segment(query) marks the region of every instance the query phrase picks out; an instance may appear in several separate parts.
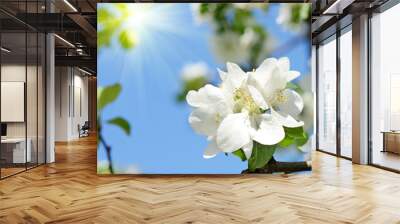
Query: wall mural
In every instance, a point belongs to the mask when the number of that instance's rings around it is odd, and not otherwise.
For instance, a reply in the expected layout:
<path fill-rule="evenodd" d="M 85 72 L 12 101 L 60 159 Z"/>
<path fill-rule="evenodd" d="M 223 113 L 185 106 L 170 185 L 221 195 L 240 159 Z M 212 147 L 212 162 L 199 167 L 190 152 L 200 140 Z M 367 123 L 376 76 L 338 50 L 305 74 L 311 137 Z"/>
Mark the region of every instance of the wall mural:
<path fill-rule="evenodd" d="M 314 101 L 311 89 L 310 60 L 311 50 L 310 35 L 311 5 L 306 3 L 188 3 L 172 4 L 150 3 L 100 3 L 98 7 L 98 133 L 98 156 L 97 173 L 102 174 L 225 174 L 295 172 L 312 170 L 310 166 L 312 142 Z"/>

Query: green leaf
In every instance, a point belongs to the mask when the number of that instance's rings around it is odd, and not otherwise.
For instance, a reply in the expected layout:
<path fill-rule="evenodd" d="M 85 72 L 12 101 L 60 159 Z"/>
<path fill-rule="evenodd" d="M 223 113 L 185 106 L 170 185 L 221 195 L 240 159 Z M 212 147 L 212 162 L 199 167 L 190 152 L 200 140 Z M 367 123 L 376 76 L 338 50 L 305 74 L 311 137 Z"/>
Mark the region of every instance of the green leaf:
<path fill-rule="evenodd" d="M 288 138 L 286 142 L 283 143 L 284 146 L 285 144 L 287 148 L 288 145 L 286 144 L 289 143 L 289 139 L 292 139 L 292 145 L 294 142 L 297 146 L 301 146 L 303 145 L 307 142 L 309 137 L 307 133 L 304 131 L 303 127 L 291 128 L 289 128 L 285 127 L 285 139 Z M 281 143 L 279 143 L 280 144 L 281 146 Z"/>
<path fill-rule="evenodd" d="M 108 120 L 107 123 L 114 125 L 120 128 L 128 135 L 130 135 L 131 129 L 130 125 L 128 121 L 121 117 L 115 117 L 115 118 Z"/>
<path fill-rule="evenodd" d="M 99 23 L 101 24 L 107 22 L 108 20 L 113 19 L 113 15 L 111 14 L 107 8 L 99 8 L 97 11 L 98 24 Z"/>
<path fill-rule="evenodd" d="M 186 96 L 190 90 L 197 90 L 204 86 L 208 83 L 208 80 L 204 77 L 199 77 L 184 82 L 183 85 L 181 92 L 177 95 L 176 99 L 178 102 L 182 102 L 186 100 Z"/>
<path fill-rule="evenodd" d="M 295 143 L 294 138 L 290 137 L 289 135 L 285 135 L 285 138 L 280 142 L 279 143 L 279 147 L 284 148 L 288 147 L 293 144 Z"/>
<path fill-rule="evenodd" d="M 97 174 L 111 174 L 110 170 L 109 169 L 108 165 L 97 165 Z"/>
<path fill-rule="evenodd" d="M 98 102 L 97 107 L 98 111 L 102 110 L 105 106 L 111 103 L 116 100 L 120 93 L 122 88 L 120 84 L 117 84 L 119 83 L 108 86 L 102 87 L 98 89 L 98 94 L 97 98 Z"/>
<path fill-rule="evenodd" d="M 100 48 L 107 46 L 109 46 L 111 42 L 113 31 L 114 30 L 106 29 L 102 29 L 104 30 L 99 30 L 97 36 L 98 36 L 97 41 L 97 43 Z"/>
<path fill-rule="evenodd" d="M 270 160 L 272 157 L 275 151 L 276 147 L 275 145 L 270 146 L 266 145 L 263 145 L 256 142 L 254 142 L 254 144 L 251 157 L 248 161 L 248 167 L 249 171 L 253 172 L 255 169 L 264 167 Z"/>
<path fill-rule="evenodd" d="M 297 84 L 290 82 L 288 82 L 286 86 L 286 88 L 291 89 L 295 91 L 300 94 L 302 94 L 304 92 L 302 88 Z"/>
<path fill-rule="evenodd" d="M 199 8 L 200 14 L 206 14 L 209 10 L 209 4 L 207 3 L 201 3 Z"/>
<path fill-rule="evenodd" d="M 300 17 L 305 21 L 309 19 L 311 14 L 311 3 L 307 4 L 308 3 L 304 3 L 300 11 Z"/>
<path fill-rule="evenodd" d="M 103 7 L 102 7 L 98 9 L 97 16 L 98 20 L 97 21 L 98 25 L 97 30 L 98 28 L 97 43 L 100 50 L 104 47 L 106 47 L 110 46 L 114 35 L 119 28 L 120 28 L 123 21 L 122 17 L 114 13 L 107 8 Z"/>
<path fill-rule="evenodd" d="M 284 127 L 284 128 L 286 135 L 288 135 L 293 138 L 300 138 L 304 136 L 304 132 L 303 127 L 290 128 Z"/>
<path fill-rule="evenodd" d="M 97 99 L 99 100 L 102 93 L 104 89 L 104 87 L 98 87 L 97 90 Z"/>
<path fill-rule="evenodd" d="M 309 138 L 308 134 L 305 132 L 304 131 L 304 136 L 300 138 L 295 139 L 296 145 L 298 146 L 302 146 L 307 143 L 307 142 Z"/>
<path fill-rule="evenodd" d="M 136 38 L 134 32 L 130 30 L 123 30 L 119 35 L 119 41 L 121 45 L 124 49 L 129 49 L 133 48 L 136 44 Z"/>
<path fill-rule="evenodd" d="M 246 161 L 247 159 L 243 150 L 242 149 L 238 149 L 240 150 L 237 150 L 231 153 L 234 155 L 238 157 L 243 161 Z"/>
<path fill-rule="evenodd" d="M 127 3 L 117 3 L 112 5 L 118 10 L 121 15 L 121 17 L 126 18 L 130 13 L 134 13 L 132 12 L 130 12 L 129 8 Z"/>

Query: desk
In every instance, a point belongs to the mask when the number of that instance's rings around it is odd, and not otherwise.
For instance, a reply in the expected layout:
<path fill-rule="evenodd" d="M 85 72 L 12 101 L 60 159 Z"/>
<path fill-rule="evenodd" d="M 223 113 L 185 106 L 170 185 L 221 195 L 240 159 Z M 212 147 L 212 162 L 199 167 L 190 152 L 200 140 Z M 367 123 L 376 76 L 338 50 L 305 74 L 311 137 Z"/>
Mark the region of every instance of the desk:
<path fill-rule="evenodd" d="M 400 154 L 400 131 L 384 131 L 380 133 L 384 134 L 383 135 L 383 151 L 381 152 L 390 152 L 398 154 Z"/>
<path fill-rule="evenodd" d="M 26 152 L 25 149 L 25 138 L 4 138 L 6 139 L 1 139 L 2 149 L 2 155 L 3 159 L 3 152 L 5 152 L 6 161 L 10 163 L 20 163 L 31 162 L 31 148 L 32 142 L 30 138 L 27 138 L 27 143 Z M 12 148 L 11 149 L 8 147 L 12 146 Z M 11 153 L 6 153 L 9 152 Z"/>

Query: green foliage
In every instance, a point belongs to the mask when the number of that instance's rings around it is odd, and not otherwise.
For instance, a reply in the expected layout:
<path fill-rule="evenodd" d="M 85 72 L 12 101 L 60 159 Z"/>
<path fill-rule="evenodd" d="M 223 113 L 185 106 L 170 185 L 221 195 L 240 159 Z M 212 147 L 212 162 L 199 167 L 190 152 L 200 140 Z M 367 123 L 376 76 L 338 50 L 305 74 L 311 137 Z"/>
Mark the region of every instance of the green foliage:
<path fill-rule="evenodd" d="M 102 144 L 105 149 L 107 154 L 108 164 L 106 165 L 100 165 L 97 169 L 97 173 L 102 174 L 112 174 L 114 171 L 113 164 L 111 158 L 111 146 L 107 144 L 105 139 L 102 134 L 103 120 L 101 119 L 101 115 L 102 111 L 105 107 L 113 102 L 117 99 L 121 92 L 122 88 L 120 84 L 117 83 L 115 84 L 103 87 L 99 87 L 97 93 L 97 120 L 98 132 L 97 139 L 98 145 Z M 131 132 L 131 127 L 128 121 L 121 117 L 115 117 L 107 121 L 108 124 L 114 125 L 120 128 L 129 136 Z"/>
<path fill-rule="evenodd" d="M 108 165 L 97 165 L 97 174 L 111 174 L 110 170 Z"/>
<path fill-rule="evenodd" d="M 104 87 L 98 89 L 97 100 L 98 100 L 97 104 L 97 108 L 99 112 L 100 111 L 106 106 L 116 100 L 119 95 L 121 91 L 121 86 L 119 83 Z"/>
<path fill-rule="evenodd" d="M 134 47 L 136 43 L 135 39 L 134 32 L 130 30 L 122 30 L 119 36 L 119 41 L 122 47 L 126 49 L 129 49 Z"/>
<path fill-rule="evenodd" d="M 255 40 L 251 42 L 249 48 L 250 52 L 250 56 L 247 62 L 251 67 L 255 67 L 255 66 L 261 57 L 265 57 L 265 55 L 262 55 L 265 44 L 268 37 L 268 32 L 259 22 L 255 20 L 252 8 L 240 8 L 231 3 L 201 3 L 199 8 L 199 12 L 201 16 L 205 16 L 210 18 L 215 28 L 216 35 L 219 35 L 224 33 L 228 33 L 232 32 L 241 36 L 248 30 L 253 31 L 255 36 Z M 268 4 L 261 4 L 266 12 L 268 8 Z"/>
<path fill-rule="evenodd" d="M 240 158 L 242 162 L 243 161 L 246 161 L 247 159 L 243 150 L 241 149 L 237 150 L 233 152 L 232 153 L 232 154 Z"/>
<path fill-rule="evenodd" d="M 197 90 L 199 89 L 208 83 L 208 80 L 204 77 L 200 77 L 190 80 L 184 82 L 183 85 L 181 92 L 177 95 L 177 98 L 176 98 L 178 102 L 184 102 L 186 98 L 187 93 L 191 90 Z"/>
<path fill-rule="evenodd" d="M 294 128 L 290 128 L 284 127 L 285 131 L 285 138 L 277 145 L 282 148 L 286 148 L 293 144 L 297 146 L 297 148 L 302 146 L 307 143 L 307 142 L 309 138 L 308 133 L 304 131 L 303 127 Z"/>
<path fill-rule="evenodd" d="M 202 3 L 200 6 L 199 11 L 201 12 L 199 13 L 203 15 L 209 12 L 209 5 L 211 4 L 207 3 Z"/>
<path fill-rule="evenodd" d="M 294 25 L 300 24 L 300 23 L 308 21 L 311 15 L 311 4 L 297 3 L 299 4 L 293 4 L 291 10 L 292 8 L 291 12 L 290 23 Z"/>
<path fill-rule="evenodd" d="M 130 125 L 128 121 L 121 117 L 115 117 L 115 118 L 108 120 L 107 123 L 114 125 L 120 128 L 128 135 L 130 135 L 131 129 Z"/>
<path fill-rule="evenodd" d="M 295 91 L 300 94 L 303 94 L 304 92 L 304 90 L 297 84 L 290 82 L 288 82 L 286 86 L 286 88 L 291 89 Z"/>
<path fill-rule="evenodd" d="M 115 12 L 113 12 L 108 8 L 103 7 L 98 9 L 97 13 L 98 23 L 98 34 L 97 43 L 99 48 L 105 47 L 110 45 L 113 35 L 117 32 L 123 21 L 123 20 L 116 15 Z"/>
<path fill-rule="evenodd" d="M 248 170 L 251 172 L 255 171 L 256 169 L 264 167 L 272 158 L 274 154 L 277 147 L 284 148 L 294 145 L 298 148 L 306 144 L 309 138 L 308 134 L 304 131 L 303 127 L 293 128 L 288 128 L 284 127 L 285 131 L 285 138 L 281 142 L 276 145 L 263 145 L 255 141 L 253 147 L 251 156 L 248 160 Z M 238 157 L 243 161 L 246 161 L 247 159 L 242 148 L 231 153 Z"/>
<path fill-rule="evenodd" d="M 271 159 L 275 151 L 276 147 L 275 145 L 270 146 L 261 144 L 256 142 L 254 142 L 254 144 L 252 154 L 249 160 L 248 161 L 248 168 L 251 172 L 255 171 L 255 169 L 264 167 Z"/>
<path fill-rule="evenodd" d="M 111 4 L 107 7 L 102 7 L 97 10 L 98 26 L 97 44 L 100 49 L 103 47 L 107 47 L 111 45 L 113 37 L 118 37 L 117 39 L 122 47 L 127 50 L 132 49 L 135 45 L 137 41 L 133 31 L 127 29 L 123 29 L 123 24 L 128 18 L 132 12 L 129 11 L 127 4 L 121 3 L 116 4 Z"/>

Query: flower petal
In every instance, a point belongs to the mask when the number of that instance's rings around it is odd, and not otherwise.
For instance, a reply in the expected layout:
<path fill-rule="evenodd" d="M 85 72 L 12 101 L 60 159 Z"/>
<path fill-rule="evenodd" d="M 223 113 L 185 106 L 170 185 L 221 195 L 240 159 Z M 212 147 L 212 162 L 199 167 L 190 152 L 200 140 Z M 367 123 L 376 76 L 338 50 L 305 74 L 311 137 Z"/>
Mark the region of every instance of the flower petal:
<path fill-rule="evenodd" d="M 289 82 L 295 79 L 300 76 L 300 73 L 297 71 L 290 71 L 290 62 L 289 58 L 285 57 L 283 57 L 278 60 L 278 65 L 282 73 L 285 74 L 286 78 L 286 81 Z"/>
<path fill-rule="evenodd" d="M 221 123 L 217 131 L 217 139 L 216 137 L 217 144 L 220 149 L 225 152 L 232 152 L 237 150 L 243 147 L 244 145 L 249 144 L 249 141 L 251 141 L 248 129 L 248 114 L 244 113 L 238 113 L 234 114 L 229 114 Z"/>
<path fill-rule="evenodd" d="M 265 99 L 266 98 L 273 98 L 274 94 L 278 91 L 285 89 L 287 84 L 286 77 L 285 73 L 282 73 L 280 68 L 279 67 L 275 67 L 271 72 L 271 76 L 270 78 L 264 87 L 263 91 Z"/>
<path fill-rule="evenodd" d="M 262 63 L 254 72 L 250 72 L 249 78 L 251 83 L 252 81 L 254 85 L 255 83 L 257 87 L 263 88 L 269 80 L 271 77 L 272 72 L 277 66 L 277 60 L 274 58 L 266 58 Z"/>
<path fill-rule="evenodd" d="M 265 100 L 261 93 L 254 87 L 250 85 L 248 85 L 248 89 L 251 96 L 254 101 L 257 105 L 259 107 L 264 110 L 268 109 L 268 105 Z"/>
<path fill-rule="evenodd" d="M 196 109 L 190 114 L 189 119 L 189 123 L 196 133 L 208 136 L 212 136 L 216 134 L 216 131 L 218 127 L 217 113 L 211 109 L 206 107 L 207 108 L 198 108 Z"/>
<path fill-rule="evenodd" d="M 245 82 L 247 78 L 247 75 L 237 64 L 228 62 L 227 64 L 227 68 L 228 74 L 226 81 L 229 81 L 230 85 L 235 89 L 239 88 Z"/>
<path fill-rule="evenodd" d="M 203 156 L 203 158 L 207 159 L 215 157 L 220 151 L 214 139 L 212 139 L 209 143 L 209 144 L 205 150 Z"/>
<path fill-rule="evenodd" d="M 279 113 L 273 110 L 271 110 L 271 115 L 282 125 L 286 127 L 291 128 L 300 127 L 304 125 L 304 123 L 303 121 L 299 121 L 295 120 L 292 116 L 285 114 Z"/>
<path fill-rule="evenodd" d="M 285 97 L 287 100 L 286 101 L 278 105 L 277 108 L 284 113 L 292 116 L 296 116 L 301 113 L 304 107 L 304 103 L 302 98 L 296 91 L 289 89 L 287 89 L 283 91 L 284 98 Z"/>
<path fill-rule="evenodd" d="M 221 80 L 223 81 L 226 80 L 228 74 L 226 74 L 228 73 L 219 69 L 217 69 L 218 72 Z"/>
<path fill-rule="evenodd" d="M 251 159 L 250 158 L 252 154 L 253 145 L 253 141 L 251 141 L 253 140 L 249 141 L 249 143 L 243 146 L 242 149 L 247 159 Z"/>
<path fill-rule="evenodd" d="M 289 82 L 295 79 L 300 76 L 300 72 L 296 71 L 289 71 L 287 74 L 287 82 Z"/>
<path fill-rule="evenodd" d="M 266 73 L 266 72 L 270 71 L 271 66 L 272 67 L 275 67 L 277 64 L 278 60 L 275 58 L 268 58 L 264 60 L 261 64 L 256 70 L 256 72 L 262 73 Z"/>
<path fill-rule="evenodd" d="M 282 72 L 286 72 L 290 70 L 290 62 L 288 57 L 281 57 L 283 58 L 279 58 L 278 62 L 278 66 L 279 66 Z"/>
<path fill-rule="evenodd" d="M 285 135 L 284 128 L 273 116 L 266 114 L 263 116 L 263 119 L 260 124 L 259 128 L 253 137 L 254 140 L 261 144 L 266 145 L 274 145 L 278 143 L 282 140 L 284 139 Z"/>
<path fill-rule="evenodd" d="M 224 100 L 224 95 L 221 89 L 212 85 L 208 84 L 201 88 L 197 91 L 192 90 L 187 93 L 186 99 L 188 104 L 193 107 L 207 107 L 211 105 Z"/>

